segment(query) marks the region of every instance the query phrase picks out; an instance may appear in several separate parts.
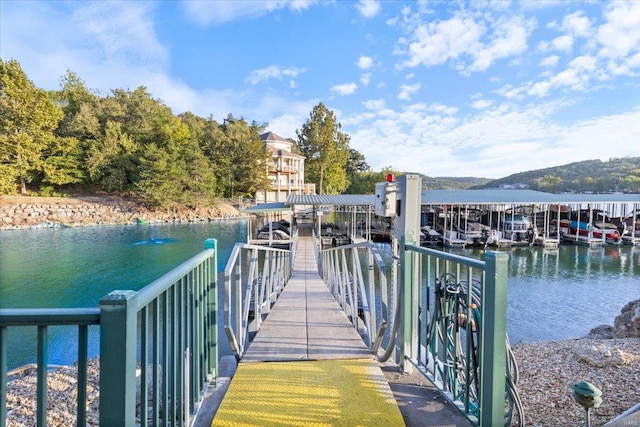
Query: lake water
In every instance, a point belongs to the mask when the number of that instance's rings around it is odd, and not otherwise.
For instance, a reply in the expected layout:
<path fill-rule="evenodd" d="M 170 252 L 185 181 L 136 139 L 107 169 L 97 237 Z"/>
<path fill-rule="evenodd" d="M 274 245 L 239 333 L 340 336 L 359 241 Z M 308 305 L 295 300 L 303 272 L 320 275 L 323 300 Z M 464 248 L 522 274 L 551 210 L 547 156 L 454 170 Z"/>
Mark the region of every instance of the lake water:
<path fill-rule="evenodd" d="M 96 307 L 100 298 L 116 288 L 138 290 L 202 250 L 206 238 L 216 238 L 218 242 L 218 270 L 222 271 L 235 242 L 246 240 L 248 224 L 246 219 L 202 224 L 87 227 L 0 231 L 0 308 L 55 307 Z M 582 337 L 598 324 L 611 324 L 626 302 L 640 298 L 640 248 L 630 246 L 589 248 L 562 244 L 558 249 L 530 248 L 514 248 L 509 250 L 508 330 L 512 344 L 522 341 L 553 340 Z M 35 357 L 35 328 L 10 332 L 8 347 L 10 368 L 33 362 Z M 50 364 L 70 364 L 76 360 L 75 332 L 70 336 L 69 328 L 52 328 L 50 340 Z M 90 329 L 90 352 L 93 357 L 98 351 L 98 327 Z M 464 249 L 455 252 L 463 255 L 481 259 L 484 251 L 477 249 Z M 230 354 L 229 346 L 221 329 L 220 352 Z"/>

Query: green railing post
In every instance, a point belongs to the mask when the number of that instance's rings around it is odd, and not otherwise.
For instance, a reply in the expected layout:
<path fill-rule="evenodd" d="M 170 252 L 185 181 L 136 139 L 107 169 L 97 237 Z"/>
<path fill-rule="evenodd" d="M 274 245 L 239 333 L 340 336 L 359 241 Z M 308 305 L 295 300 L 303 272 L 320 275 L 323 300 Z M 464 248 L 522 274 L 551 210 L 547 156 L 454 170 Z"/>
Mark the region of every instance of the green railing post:
<path fill-rule="evenodd" d="M 136 354 L 137 332 L 137 293 L 133 291 L 122 291 L 116 290 L 103 297 L 100 301 L 100 426 L 119 426 L 126 427 L 135 425 L 136 421 Z"/>
<path fill-rule="evenodd" d="M 506 373 L 507 360 L 506 337 L 507 280 L 508 274 L 508 254 L 491 251 L 485 254 L 486 267 L 485 274 L 485 285 L 483 289 L 481 305 L 482 309 L 481 326 L 481 335 L 479 352 L 480 368 L 480 403 L 479 426 L 486 427 L 504 424 Z"/>
<path fill-rule="evenodd" d="M 218 320 L 217 316 L 218 304 L 218 285 L 217 250 L 217 239 L 210 238 L 205 240 L 205 249 L 214 249 L 214 254 L 213 258 L 209 260 L 209 288 L 207 293 L 209 302 L 208 307 L 208 316 L 210 320 L 209 331 L 209 366 L 208 364 L 209 373 L 213 373 L 213 377 L 214 385 L 217 381 L 218 371 Z"/>
<path fill-rule="evenodd" d="M 7 381 L 7 362 L 8 364 L 7 356 L 8 352 L 7 347 L 7 334 L 8 328 L 5 326 L 0 326 L 0 426 L 6 426 Z"/>

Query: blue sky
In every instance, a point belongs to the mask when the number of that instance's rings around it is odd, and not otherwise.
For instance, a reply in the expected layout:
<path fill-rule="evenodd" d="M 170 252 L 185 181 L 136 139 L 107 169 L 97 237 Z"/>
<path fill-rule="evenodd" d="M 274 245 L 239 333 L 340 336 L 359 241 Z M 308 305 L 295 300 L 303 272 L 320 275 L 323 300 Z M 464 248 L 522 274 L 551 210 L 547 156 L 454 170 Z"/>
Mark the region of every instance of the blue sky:
<path fill-rule="evenodd" d="M 3 60 L 16 59 L 37 87 L 57 90 L 67 69 L 76 72 L 88 87 L 106 95 L 113 89 L 134 89 L 143 85 L 177 114 L 186 111 L 221 121 L 229 114 L 269 125 L 268 130 L 293 139 L 319 101 L 334 112 L 352 146 L 363 154 L 374 171 L 386 167 L 433 176 L 471 176 L 493 178 L 582 160 L 640 156 L 640 1 L 586 2 L 554 1 L 438 1 L 412 2 L 390 1 L 119 1 L 113 2 L 0 0 L 0 55 Z"/>

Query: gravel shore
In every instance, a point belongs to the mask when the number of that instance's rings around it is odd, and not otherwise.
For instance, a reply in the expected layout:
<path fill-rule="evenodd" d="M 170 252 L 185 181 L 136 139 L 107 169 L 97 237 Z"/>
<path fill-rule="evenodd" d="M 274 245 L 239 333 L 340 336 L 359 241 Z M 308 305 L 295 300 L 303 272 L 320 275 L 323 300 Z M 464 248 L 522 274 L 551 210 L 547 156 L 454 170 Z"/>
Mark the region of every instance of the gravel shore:
<path fill-rule="evenodd" d="M 585 410 L 577 404 L 572 395 L 572 385 L 584 379 L 602 391 L 602 405 L 590 411 L 591 427 L 601 426 L 640 402 L 640 338 L 626 338 L 624 339 L 582 339 L 520 343 L 513 348 L 519 369 L 518 390 L 524 409 L 526 425 L 535 426 L 564 427 L 585 426 Z"/>
<path fill-rule="evenodd" d="M 518 390 L 523 404 L 527 426 L 562 427 L 585 426 L 585 411 L 574 400 L 571 394 L 573 384 L 584 379 L 601 389 L 603 401 L 600 407 L 591 410 L 591 425 L 595 427 L 603 425 L 640 401 L 640 339 L 578 339 L 562 341 L 546 341 L 517 344 L 513 349 L 519 368 Z M 49 373 L 48 409 L 47 426 L 62 426 L 75 425 L 76 408 L 76 367 L 61 367 Z M 8 385 L 8 401 L 7 427 L 18 427 L 35 424 L 35 406 L 36 374 L 32 370 L 12 379 Z M 98 361 L 94 359 L 89 362 L 87 410 L 88 417 L 87 426 L 98 426 L 99 388 L 99 374 Z M 594 362 L 606 366 L 594 366 Z"/>

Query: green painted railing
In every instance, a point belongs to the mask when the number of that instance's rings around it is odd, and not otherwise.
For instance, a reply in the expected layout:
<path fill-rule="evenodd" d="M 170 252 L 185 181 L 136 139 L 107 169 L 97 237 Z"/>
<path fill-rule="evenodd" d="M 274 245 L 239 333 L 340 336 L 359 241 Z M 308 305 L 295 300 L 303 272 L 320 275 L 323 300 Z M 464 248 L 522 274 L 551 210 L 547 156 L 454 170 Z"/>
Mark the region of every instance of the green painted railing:
<path fill-rule="evenodd" d="M 47 413 L 46 395 L 47 387 L 47 327 L 51 325 L 65 325 L 78 328 L 78 403 L 77 426 L 86 426 L 85 405 L 88 325 L 100 325 L 100 426 L 135 426 L 137 417 L 144 425 L 183 426 L 190 425 L 190 417 L 194 414 L 206 388 L 216 374 L 218 358 L 217 314 L 217 261 L 216 240 L 210 239 L 205 242 L 205 250 L 137 292 L 131 291 L 113 291 L 101 299 L 99 309 L 0 309 L 0 427 L 5 427 L 7 420 L 7 331 L 10 326 L 35 326 L 38 332 L 37 359 L 38 384 L 37 389 L 37 426 L 45 426 Z"/>
<path fill-rule="evenodd" d="M 418 369 L 476 426 L 520 425 L 524 424 L 524 416 L 516 388 L 517 368 L 506 338 L 507 254 L 487 251 L 484 261 L 408 244 L 395 255 L 391 266 L 386 267 L 375 246 L 370 242 L 349 245 L 323 250 L 319 250 L 319 242 L 315 241 L 319 270 L 327 286 L 370 348 L 381 362 L 393 357 L 406 370 Z M 392 318 L 387 332 L 387 317 Z M 392 284 L 387 291 L 387 280 Z"/>
<path fill-rule="evenodd" d="M 35 415 L 35 421 L 38 426 L 46 426 L 47 406 L 41 402 L 46 402 L 47 390 L 48 354 L 48 337 L 49 327 L 62 325 L 78 328 L 78 356 L 77 366 L 78 370 L 76 403 L 77 407 L 76 426 L 81 427 L 86 425 L 86 401 L 88 338 L 89 325 L 98 325 L 100 321 L 100 313 L 98 309 L 82 309 L 70 308 L 68 309 L 0 309 L 0 427 L 5 427 L 7 422 L 7 368 L 8 328 L 13 327 L 34 327 L 37 331 L 36 358 L 37 382 L 36 399 L 38 403 Z"/>
<path fill-rule="evenodd" d="M 400 253 L 401 282 L 399 288 L 399 305 L 402 313 L 401 330 L 398 335 L 399 361 L 416 367 L 434 383 L 455 406 L 465 414 L 472 424 L 481 426 L 522 425 L 525 421 L 516 388 L 517 368 L 506 339 L 506 324 L 508 255 L 500 252 L 487 252 L 483 261 L 418 246 L 406 245 L 404 253 Z"/>
<path fill-rule="evenodd" d="M 236 243 L 230 256 L 224 271 L 225 294 L 224 309 L 224 328 L 232 350 L 238 360 L 242 357 L 252 338 L 252 334 L 258 331 L 262 322 L 284 288 L 291 275 L 297 239 L 297 235 L 294 235 L 292 250 L 272 248 L 267 246 Z"/>

